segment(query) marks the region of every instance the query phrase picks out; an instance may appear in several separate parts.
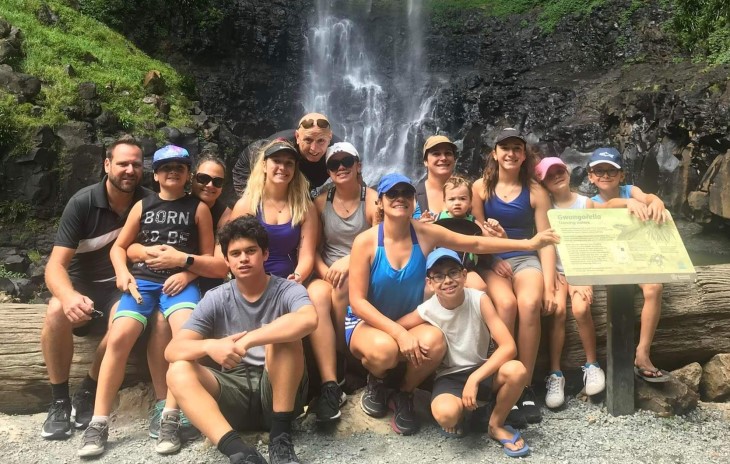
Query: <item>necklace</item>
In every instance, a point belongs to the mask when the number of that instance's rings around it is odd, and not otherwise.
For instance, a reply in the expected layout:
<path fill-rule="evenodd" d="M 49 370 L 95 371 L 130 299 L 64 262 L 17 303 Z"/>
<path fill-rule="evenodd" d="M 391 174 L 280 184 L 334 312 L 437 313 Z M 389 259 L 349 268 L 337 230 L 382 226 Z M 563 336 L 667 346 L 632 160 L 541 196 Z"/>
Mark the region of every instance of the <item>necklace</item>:
<path fill-rule="evenodd" d="M 269 198 L 268 203 L 272 206 L 273 206 L 276 211 L 277 211 L 280 215 L 285 208 L 286 208 L 287 204 L 286 200 L 282 202 L 278 202 L 280 203 L 284 203 L 280 206 L 282 207 L 277 206 L 277 202 Z"/>
<path fill-rule="evenodd" d="M 354 205 L 351 205 L 349 209 L 348 207 L 344 200 L 340 198 L 338 198 L 339 201 L 342 207 L 346 212 L 349 215 L 351 211 L 350 208 L 353 208 L 354 210 Z M 359 204 L 359 200 L 358 198 L 358 202 Z"/>
<path fill-rule="evenodd" d="M 510 190 L 505 193 L 504 193 L 500 196 L 504 199 L 511 197 L 511 195 L 515 192 L 516 188 L 520 186 L 520 184 L 514 184 L 510 189 Z"/>

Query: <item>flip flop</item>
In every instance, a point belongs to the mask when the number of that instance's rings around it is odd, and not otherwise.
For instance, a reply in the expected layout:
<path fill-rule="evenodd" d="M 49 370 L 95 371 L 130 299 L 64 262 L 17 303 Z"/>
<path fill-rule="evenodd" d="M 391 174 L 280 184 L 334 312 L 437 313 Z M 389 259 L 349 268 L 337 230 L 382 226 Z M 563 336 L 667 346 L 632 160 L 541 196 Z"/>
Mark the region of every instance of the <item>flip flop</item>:
<path fill-rule="evenodd" d="M 521 434 L 510 426 L 506 425 L 503 428 L 513 434 L 513 437 L 510 439 L 498 439 L 490 435 L 489 436 L 494 440 L 498 442 L 502 445 L 502 449 L 505 455 L 512 457 L 520 457 L 525 456 L 530 453 L 530 449 L 525 440 L 522 448 L 515 450 L 510 449 L 505 446 L 507 444 L 515 444 L 521 438 Z"/>
<path fill-rule="evenodd" d="M 634 368 L 635 375 L 645 381 L 653 383 L 660 383 L 669 382 L 671 375 L 668 371 L 656 368 L 651 369 L 647 368 L 642 368 L 635 365 Z M 648 372 L 651 375 L 647 375 Z"/>

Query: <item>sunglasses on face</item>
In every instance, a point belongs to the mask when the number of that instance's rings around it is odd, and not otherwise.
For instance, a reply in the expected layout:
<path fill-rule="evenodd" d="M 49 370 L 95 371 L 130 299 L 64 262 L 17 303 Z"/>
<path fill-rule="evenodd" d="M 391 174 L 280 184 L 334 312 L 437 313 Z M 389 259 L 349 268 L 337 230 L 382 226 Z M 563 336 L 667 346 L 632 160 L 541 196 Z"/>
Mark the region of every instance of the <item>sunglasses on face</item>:
<path fill-rule="evenodd" d="M 320 128 L 325 129 L 330 127 L 329 121 L 325 119 L 305 119 L 300 122 L 300 127 L 307 129 L 312 128 L 315 124 Z"/>
<path fill-rule="evenodd" d="M 202 173 L 197 173 L 195 177 L 196 182 L 202 185 L 207 185 L 212 182 L 212 185 L 216 188 L 221 188 L 224 182 L 224 178 L 220 177 L 213 177 L 209 175 Z"/>
<path fill-rule="evenodd" d="M 328 170 L 333 172 L 338 170 L 341 165 L 346 168 L 350 168 L 356 163 L 356 159 L 353 155 L 349 155 L 339 159 L 331 159 L 326 162 L 326 166 Z"/>
<path fill-rule="evenodd" d="M 166 173 L 173 172 L 184 172 L 187 167 L 186 165 L 180 164 L 164 164 L 157 169 L 158 172 L 162 172 Z"/>
<path fill-rule="evenodd" d="M 411 188 L 404 188 L 402 189 L 392 189 L 385 192 L 384 194 L 388 199 L 393 200 L 397 198 L 402 198 L 409 199 L 413 198 L 415 194 L 415 190 Z"/>
<path fill-rule="evenodd" d="M 461 269 L 454 269 L 449 270 L 446 274 L 437 273 L 431 274 L 429 277 L 432 281 L 439 284 L 444 282 L 447 276 L 451 279 L 455 281 L 459 279 L 463 276 Z"/>
<path fill-rule="evenodd" d="M 612 178 L 617 176 L 619 174 L 620 170 L 616 168 L 609 168 L 607 169 L 591 169 L 591 171 L 590 172 L 599 178 L 604 177 Z"/>

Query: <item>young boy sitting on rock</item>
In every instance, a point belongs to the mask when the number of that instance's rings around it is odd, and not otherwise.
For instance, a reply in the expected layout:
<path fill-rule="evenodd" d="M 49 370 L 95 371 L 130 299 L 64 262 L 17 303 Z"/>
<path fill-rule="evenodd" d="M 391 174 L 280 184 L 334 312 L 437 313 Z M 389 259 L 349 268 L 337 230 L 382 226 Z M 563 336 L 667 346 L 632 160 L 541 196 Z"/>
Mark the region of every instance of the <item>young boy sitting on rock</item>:
<path fill-rule="evenodd" d="M 426 321 L 442 330 L 447 344 L 447 351 L 437 371 L 432 393 L 431 410 L 444 435 L 458 438 L 465 434 L 463 422 L 467 411 L 477 411 L 478 402 L 496 396 L 496 401 L 488 424 L 488 436 L 502 444 L 506 456 L 519 457 L 528 454 L 530 449 L 520 434 L 511 427 L 504 424 L 508 414 L 519 398 L 528 379 L 526 369 L 522 363 L 514 359 L 516 352 L 516 345 L 509 331 L 498 315 L 488 296 L 480 291 L 464 287 L 467 273 L 457 253 L 446 248 L 437 248 L 427 256 L 427 283 L 434 295 L 415 310 L 398 321 L 406 330 Z M 498 347 L 491 356 L 487 358 L 491 337 Z M 486 412 L 482 406 L 477 414 Z"/>

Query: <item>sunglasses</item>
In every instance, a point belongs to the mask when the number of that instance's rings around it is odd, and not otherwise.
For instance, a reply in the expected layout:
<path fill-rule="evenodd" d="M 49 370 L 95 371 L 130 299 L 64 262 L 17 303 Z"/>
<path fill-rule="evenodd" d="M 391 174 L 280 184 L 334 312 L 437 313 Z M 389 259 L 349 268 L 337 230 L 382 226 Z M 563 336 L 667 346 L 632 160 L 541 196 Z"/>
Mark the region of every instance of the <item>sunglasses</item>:
<path fill-rule="evenodd" d="M 385 192 L 384 194 L 388 199 L 393 200 L 397 198 L 404 198 L 408 199 L 413 198 L 415 194 L 415 190 L 411 188 L 404 188 L 402 189 L 392 189 Z"/>
<path fill-rule="evenodd" d="M 104 316 L 104 314 L 103 312 L 93 308 L 90 315 L 92 319 L 96 319 L 100 318 Z"/>
<path fill-rule="evenodd" d="M 158 172 L 163 172 L 167 173 L 172 172 L 183 172 L 187 169 L 187 165 L 181 164 L 177 164 L 167 163 L 169 164 L 164 164 L 157 169 Z"/>
<path fill-rule="evenodd" d="M 599 178 L 604 177 L 612 178 L 617 176 L 619 174 L 620 170 L 616 168 L 610 168 L 608 169 L 591 169 L 591 171 L 590 172 Z"/>
<path fill-rule="evenodd" d="M 212 182 L 213 186 L 216 188 L 221 188 L 224 183 L 224 178 L 220 177 L 213 177 L 209 175 L 203 173 L 199 173 L 194 176 L 196 182 L 202 185 L 207 185 Z"/>
<path fill-rule="evenodd" d="M 299 126 L 308 129 L 312 128 L 315 124 L 320 128 L 326 129 L 330 127 L 330 122 L 326 119 L 305 119 L 300 122 Z"/>
<path fill-rule="evenodd" d="M 328 170 L 333 172 L 338 170 L 341 165 L 346 168 L 350 168 L 354 165 L 356 161 L 356 157 L 352 156 L 351 154 L 340 159 L 331 159 L 326 162 L 326 166 Z"/>
<path fill-rule="evenodd" d="M 453 269 L 449 270 L 446 274 L 434 273 L 428 276 L 430 280 L 434 282 L 439 284 L 444 282 L 447 276 L 454 281 L 459 280 L 463 276 L 462 269 Z"/>

